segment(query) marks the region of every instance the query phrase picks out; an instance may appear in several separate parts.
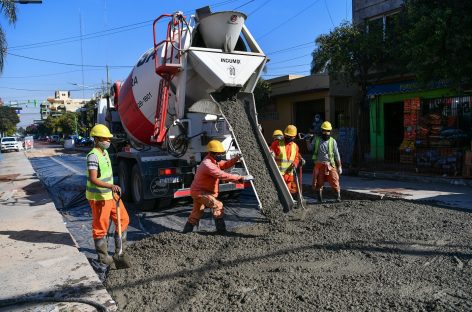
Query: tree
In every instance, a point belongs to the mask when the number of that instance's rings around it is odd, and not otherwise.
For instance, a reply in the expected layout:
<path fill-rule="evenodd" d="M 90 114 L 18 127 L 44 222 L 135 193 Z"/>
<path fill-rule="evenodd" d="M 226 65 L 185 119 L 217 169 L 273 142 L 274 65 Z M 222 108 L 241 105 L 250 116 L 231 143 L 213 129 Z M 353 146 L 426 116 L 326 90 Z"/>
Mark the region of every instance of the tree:
<path fill-rule="evenodd" d="M 270 102 L 271 84 L 266 81 L 262 78 L 261 77 L 258 81 L 254 90 L 254 96 L 255 100 L 256 108 L 259 114 L 263 114 L 265 110 L 265 109 L 269 104 Z"/>
<path fill-rule="evenodd" d="M 16 9 L 15 4 L 13 1 L 9 0 L 0 0 L 0 12 L 4 14 L 8 20 L 10 24 L 14 24 L 16 21 Z M 3 70 L 5 53 L 6 53 L 7 45 L 6 37 L 1 26 L 0 27 L 0 74 Z"/>
<path fill-rule="evenodd" d="M 16 126 L 20 121 L 15 109 L 10 107 L 2 106 L 0 106 L 0 134 L 4 135 L 5 133 L 9 134 L 13 134 L 16 130 Z"/>
<path fill-rule="evenodd" d="M 78 113 L 72 112 L 65 112 L 64 114 L 60 116 L 58 122 L 58 126 L 62 129 L 62 133 L 67 136 L 75 133 L 77 128 L 77 125 Z"/>
<path fill-rule="evenodd" d="M 369 83 L 373 78 L 380 68 L 385 68 L 385 61 L 388 54 L 387 45 L 383 44 L 384 39 L 382 27 L 375 27 L 364 24 L 355 25 L 345 22 L 335 28 L 328 34 L 320 35 L 315 41 L 316 47 L 312 54 L 313 60 L 311 66 L 311 74 L 319 73 L 328 71 L 331 77 L 339 81 L 344 81 L 348 83 L 357 83 L 360 90 L 360 99 L 357 122 L 357 128 L 360 148 L 366 146 L 366 142 L 368 135 L 368 123 L 364 122 L 368 111 L 368 103 L 367 96 Z M 362 157 L 363 151 L 359 149 L 359 158 Z"/>
<path fill-rule="evenodd" d="M 95 109 L 96 103 L 97 103 L 95 99 L 92 99 L 85 104 L 80 114 L 79 113 L 78 121 L 80 133 L 84 135 L 89 132 L 91 128 L 95 125 Z"/>
<path fill-rule="evenodd" d="M 415 75 L 418 81 L 424 84 L 438 80 L 444 80 L 450 83 L 458 89 L 462 89 L 465 84 L 469 83 L 472 76 L 472 1 L 454 0 L 407 0 L 402 10 L 402 48 L 397 52 L 402 52 L 402 57 L 405 62 L 407 70 Z"/>

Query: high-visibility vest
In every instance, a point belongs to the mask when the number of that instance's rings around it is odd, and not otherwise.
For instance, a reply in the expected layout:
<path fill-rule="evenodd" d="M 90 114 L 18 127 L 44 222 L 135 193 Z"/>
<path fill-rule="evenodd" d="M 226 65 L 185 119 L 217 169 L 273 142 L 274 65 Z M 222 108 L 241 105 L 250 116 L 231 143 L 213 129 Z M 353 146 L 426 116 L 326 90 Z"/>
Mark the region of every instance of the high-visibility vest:
<path fill-rule="evenodd" d="M 334 156 L 334 140 L 331 136 L 329 139 L 328 147 L 328 151 L 329 159 L 331 166 L 336 167 Z M 318 136 L 315 138 L 314 151 L 312 159 L 315 164 L 318 158 L 318 152 L 320 144 L 320 139 Z"/>
<path fill-rule="evenodd" d="M 109 156 L 107 151 L 105 149 L 105 156 L 98 150 L 94 148 L 88 153 L 87 158 L 89 154 L 94 154 L 97 156 L 99 165 L 99 175 L 98 179 L 104 182 L 113 184 L 113 177 L 112 168 Z M 86 176 L 87 174 L 86 195 L 87 200 L 96 200 L 94 201 L 114 199 L 113 198 L 112 190 L 107 188 L 100 187 L 92 183 L 89 178 L 89 171 L 87 168 Z"/>
<path fill-rule="evenodd" d="M 279 171 L 282 175 L 284 175 L 289 166 L 294 162 L 296 155 L 296 144 L 291 144 L 291 154 L 290 159 L 287 159 L 286 147 L 284 141 L 279 141 L 279 147 L 280 153 L 274 157 L 277 164 Z M 293 175 L 293 172 L 290 172 L 289 175 Z"/>

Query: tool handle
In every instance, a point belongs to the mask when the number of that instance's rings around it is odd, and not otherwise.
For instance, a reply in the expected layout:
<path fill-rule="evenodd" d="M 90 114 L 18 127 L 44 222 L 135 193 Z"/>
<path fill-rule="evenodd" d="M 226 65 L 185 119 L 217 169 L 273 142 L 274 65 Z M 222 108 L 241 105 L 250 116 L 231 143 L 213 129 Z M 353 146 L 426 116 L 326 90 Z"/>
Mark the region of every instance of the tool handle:
<path fill-rule="evenodd" d="M 118 196 L 119 196 L 117 200 L 116 201 L 116 208 L 117 218 L 118 236 L 121 238 L 122 233 L 121 224 L 120 204 L 122 194 L 121 192 L 117 192 Z"/>

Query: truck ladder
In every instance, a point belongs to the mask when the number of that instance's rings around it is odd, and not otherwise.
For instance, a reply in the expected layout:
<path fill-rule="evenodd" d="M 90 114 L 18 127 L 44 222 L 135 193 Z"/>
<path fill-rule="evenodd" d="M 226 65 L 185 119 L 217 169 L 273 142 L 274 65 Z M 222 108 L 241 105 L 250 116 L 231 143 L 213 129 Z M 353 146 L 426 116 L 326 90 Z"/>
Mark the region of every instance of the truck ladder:
<path fill-rule="evenodd" d="M 153 135 L 151 137 L 151 141 L 161 145 L 164 142 L 167 130 L 166 125 L 167 109 L 168 105 L 170 85 L 173 78 L 176 74 L 182 70 L 181 54 L 182 48 L 182 34 L 184 23 L 186 24 L 185 17 L 182 12 L 177 12 L 173 14 L 164 14 L 157 18 L 153 23 L 154 49 L 155 72 L 161 77 L 158 94 Z M 168 23 L 166 37 L 163 41 L 157 42 L 156 37 L 156 25 L 158 21 L 166 17 L 171 18 L 171 21 Z M 160 63 L 159 59 L 158 49 L 161 45 L 164 53 Z"/>

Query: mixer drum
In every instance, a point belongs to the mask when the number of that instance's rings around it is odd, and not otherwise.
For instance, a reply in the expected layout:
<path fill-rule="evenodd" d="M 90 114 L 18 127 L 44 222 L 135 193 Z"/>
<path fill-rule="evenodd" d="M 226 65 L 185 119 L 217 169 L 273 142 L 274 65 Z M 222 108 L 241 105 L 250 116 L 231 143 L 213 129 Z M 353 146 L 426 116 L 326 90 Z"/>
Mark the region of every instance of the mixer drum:
<path fill-rule="evenodd" d="M 114 103 L 116 107 L 125 130 L 131 139 L 138 143 L 148 145 L 155 145 L 151 140 L 154 129 L 155 116 L 159 90 L 159 82 L 161 78 L 155 72 L 154 53 L 152 48 L 145 52 L 122 85 L 118 97 L 118 103 Z M 175 95 L 170 91 L 169 100 L 169 107 L 170 111 L 174 107 Z"/>

